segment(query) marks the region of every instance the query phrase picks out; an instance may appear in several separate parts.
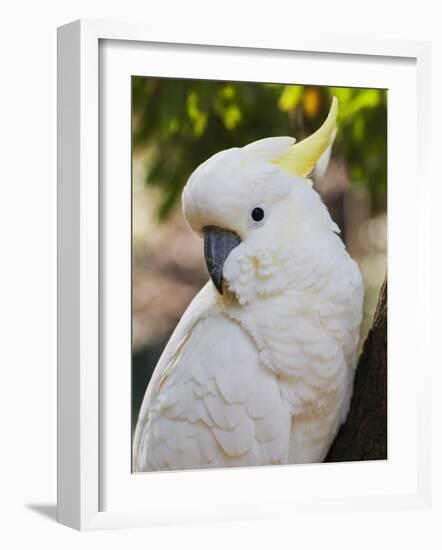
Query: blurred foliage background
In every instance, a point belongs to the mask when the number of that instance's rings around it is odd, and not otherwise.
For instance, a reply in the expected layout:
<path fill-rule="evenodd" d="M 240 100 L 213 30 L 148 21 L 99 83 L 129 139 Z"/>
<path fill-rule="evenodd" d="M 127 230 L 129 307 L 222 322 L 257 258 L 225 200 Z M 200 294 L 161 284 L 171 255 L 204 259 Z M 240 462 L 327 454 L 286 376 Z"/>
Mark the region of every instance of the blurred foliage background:
<path fill-rule="evenodd" d="M 208 278 L 204 265 L 201 242 L 187 227 L 181 214 L 180 194 L 191 172 L 210 156 L 223 149 L 242 146 L 265 137 L 287 135 L 295 137 L 299 141 L 313 132 L 321 125 L 328 112 L 333 94 L 339 99 L 338 130 L 329 167 L 325 175 L 315 186 L 340 229 L 348 250 L 359 264 L 364 277 L 366 291 L 362 335 L 363 341 L 370 325 L 379 290 L 386 272 L 387 254 L 387 90 L 353 88 L 132 77 L 133 194 L 133 418 L 135 422 L 146 386 L 164 346 L 186 307 Z"/>

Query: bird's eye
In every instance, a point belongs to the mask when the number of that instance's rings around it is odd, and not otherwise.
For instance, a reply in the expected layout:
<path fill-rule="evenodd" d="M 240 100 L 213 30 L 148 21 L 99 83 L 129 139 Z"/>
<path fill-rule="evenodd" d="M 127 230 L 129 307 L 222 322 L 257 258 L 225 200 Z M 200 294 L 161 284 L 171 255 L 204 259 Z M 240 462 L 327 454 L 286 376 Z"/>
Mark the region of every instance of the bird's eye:
<path fill-rule="evenodd" d="M 259 207 L 256 207 L 252 210 L 251 215 L 253 221 L 258 222 L 262 221 L 262 220 L 264 217 L 264 211 L 263 209 Z"/>
<path fill-rule="evenodd" d="M 263 208 L 258 206 L 253 208 L 250 212 L 250 226 L 255 227 L 259 226 L 263 224 L 265 219 L 265 212 Z"/>

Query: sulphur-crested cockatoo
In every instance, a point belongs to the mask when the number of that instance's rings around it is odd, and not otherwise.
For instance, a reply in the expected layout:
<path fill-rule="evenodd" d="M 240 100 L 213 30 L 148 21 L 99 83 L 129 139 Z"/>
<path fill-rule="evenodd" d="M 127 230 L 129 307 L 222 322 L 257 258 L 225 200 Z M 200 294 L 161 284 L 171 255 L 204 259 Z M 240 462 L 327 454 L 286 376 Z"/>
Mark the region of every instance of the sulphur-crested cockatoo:
<path fill-rule="evenodd" d="M 134 436 L 133 469 L 139 471 L 322 462 L 340 426 L 347 416 L 352 393 L 359 328 L 362 315 L 363 285 L 358 267 L 348 254 L 338 234 L 339 230 L 307 177 L 328 156 L 336 131 L 337 101 L 334 97 L 329 115 L 319 131 L 297 144 L 292 137 L 274 137 L 217 153 L 196 169 L 185 186 L 182 198 L 184 215 L 192 230 L 203 237 L 206 263 L 211 278 L 194 299 L 180 320 L 157 365 L 145 395 Z"/>

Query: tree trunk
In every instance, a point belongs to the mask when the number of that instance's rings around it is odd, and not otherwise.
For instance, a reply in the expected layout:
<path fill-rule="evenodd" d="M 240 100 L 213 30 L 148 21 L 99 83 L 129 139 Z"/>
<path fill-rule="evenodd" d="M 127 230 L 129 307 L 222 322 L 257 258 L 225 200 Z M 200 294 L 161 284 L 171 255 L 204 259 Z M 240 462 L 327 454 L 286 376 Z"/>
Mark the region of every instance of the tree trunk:
<path fill-rule="evenodd" d="M 387 281 L 385 280 L 380 292 L 379 299 L 372 326 L 364 343 L 363 350 L 359 358 L 355 378 L 354 391 L 349 414 L 345 423 L 339 431 L 324 461 L 328 462 L 374 460 L 387 459 Z"/>

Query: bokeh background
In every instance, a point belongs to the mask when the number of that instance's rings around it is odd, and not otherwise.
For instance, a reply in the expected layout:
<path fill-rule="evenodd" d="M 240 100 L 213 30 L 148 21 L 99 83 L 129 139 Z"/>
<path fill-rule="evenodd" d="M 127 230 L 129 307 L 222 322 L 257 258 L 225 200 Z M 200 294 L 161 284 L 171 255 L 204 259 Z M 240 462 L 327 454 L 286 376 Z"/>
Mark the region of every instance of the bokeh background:
<path fill-rule="evenodd" d="M 202 241 L 190 231 L 182 217 L 180 195 L 189 175 L 202 162 L 221 149 L 242 146 L 265 137 L 287 135 L 295 137 L 298 141 L 311 134 L 320 126 L 327 115 L 333 94 L 339 99 L 339 126 L 329 167 L 323 178 L 314 185 L 342 232 L 342 237 L 350 254 L 359 264 L 365 283 L 364 317 L 361 336 L 362 343 L 370 327 L 380 288 L 386 273 L 387 257 L 387 90 L 326 87 L 315 86 L 132 77 L 133 248 L 133 371 L 132 376 L 133 430 L 147 384 L 164 347 L 182 314 L 194 296 L 208 279 L 203 257 Z"/>

